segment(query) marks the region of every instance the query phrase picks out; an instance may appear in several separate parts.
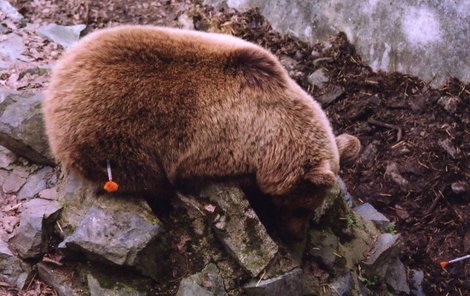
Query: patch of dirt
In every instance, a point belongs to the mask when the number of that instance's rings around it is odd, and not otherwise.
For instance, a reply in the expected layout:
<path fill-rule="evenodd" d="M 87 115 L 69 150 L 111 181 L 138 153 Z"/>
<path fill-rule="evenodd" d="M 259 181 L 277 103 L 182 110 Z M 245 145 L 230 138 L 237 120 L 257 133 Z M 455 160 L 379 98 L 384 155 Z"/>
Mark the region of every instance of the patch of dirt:
<path fill-rule="evenodd" d="M 470 262 L 461 262 L 449 265 L 446 271 L 440 268 L 439 262 L 461 256 L 470 252 L 470 183 L 470 86 L 453 78 L 441 89 L 434 89 L 418 78 L 398 73 L 375 73 L 365 64 L 343 34 L 337 35 L 328 42 L 311 46 L 297 39 L 275 33 L 267 22 L 255 11 L 241 13 L 228 9 L 220 11 L 202 6 L 195 1 L 93 1 L 75 0 L 71 1 L 43 0 L 31 1 L 17 0 L 12 2 L 31 22 L 69 24 L 86 23 L 90 30 L 126 23 L 180 26 L 176 20 L 184 12 L 194 19 L 195 29 L 228 33 L 256 43 L 269 49 L 280 58 L 291 76 L 305 89 L 315 97 L 326 95 L 331 86 L 341 87 L 338 98 L 324 107 L 337 134 L 345 132 L 358 136 L 364 148 L 359 161 L 341 173 L 352 195 L 362 202 L 369 202 L 395 222 L 404 242 L 404 250 L 401 257 L 408 268 L 423 270 L 425 274 L 424 288 L 427 295 L 463 295 L 470 290 Z M 308 75 L 321 68 L 329 78 L 326 87 L 320 88 L 309 84 Z"/>
<path fill-rule="evenodd" d="M 175 27 L 179 25 L 177 19 L 183 12 L 188 10 L 193 5 L 191 0 L 170 0 L 160 1 L 144 0 L 140 1 L 128 0 L 106 0 L 102 1 L 84 0 L 37 0 L 33 1 L 25 0 L 14 0 L 10 1 L 29 22 L 37 24 L 43 24 L 54 23 L 63 25 L 86 24 L 89 30 L 115 26 L 121 24 L 145 24 L 169 26 Z"/>

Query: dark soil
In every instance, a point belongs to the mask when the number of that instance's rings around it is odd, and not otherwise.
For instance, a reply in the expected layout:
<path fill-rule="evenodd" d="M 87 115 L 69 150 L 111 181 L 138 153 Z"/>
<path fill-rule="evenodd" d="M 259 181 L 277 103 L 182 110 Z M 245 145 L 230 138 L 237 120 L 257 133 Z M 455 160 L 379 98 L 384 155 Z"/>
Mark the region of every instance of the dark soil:
<path fill-rule="evenodd" d="M 330 87 L 320 88 L 310 86 L 306 78 L 316 70 L 322 68 L 329 77 L 328 85 L 345 88 L 343 94 L 325 108 L 337 134 L 345 132 L 358 136 L 364 148 L 358 163 L 343 170 L 341 174 L 357 203 L 369 202 L 394 222 L 404 241 L 404 249 L 401 257 L 408 268 L 425 271 L 424 289 L 427 295 L 470 295 L 470 262 L 461 262 L 449 265 L 446 271 L 439 266 L 440 261 L 465 255 L 470 252 L 470 169 L 470 86 L 453 78 L 441 89 L 433 89 L 428 83 L 411 76 L 398 73 L 375 73 L 365 64 L 342 33 L 332 37 L 331 42 L 311 46 L 297 39 L 281 35 L 272 31 L 270 25 L 255 11 L 241 13 L 231 10 L 217 11 L 189 1 L 93 1 L 77 0 L 69 1 L 47 0 L 29 1 L 18 0 L 13 2 L 22 14 L 35 23 L 88 24 L 90 30 L 122 23 L 168 25 L 177 26 L 177 17 L 184 13 L 193 18 L 196 29 L 229 33 L 259 44 L 269 49 L 282 60 L 292 77 L 315 97 L 321 96 Z"/>

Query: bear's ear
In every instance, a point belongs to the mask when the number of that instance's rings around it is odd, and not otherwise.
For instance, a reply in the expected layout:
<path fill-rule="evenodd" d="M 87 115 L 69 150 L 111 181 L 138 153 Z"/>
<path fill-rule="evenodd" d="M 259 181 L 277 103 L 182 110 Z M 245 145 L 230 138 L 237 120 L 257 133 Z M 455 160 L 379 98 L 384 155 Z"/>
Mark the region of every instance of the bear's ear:
<path fill-rule="evenodd" d="M 331 187 L 335 185 L 336 181 L 337 181 L 336 176 L 332 170 L 331 169 L 329 164 L 325 161 L 320 166 L 309 171 L 304 175 L 304 179 L 315 185 Z"/>
<path fill-rule="evenodd" d="M 340 157 L 340 163 L 342 164 L 349 163 L 356 159 L 358 156 L 361 149 L 361 144 L 358 138 L 348 134 L 342 134 L 336 137 L 336 142 L 338 149 Z"/>
<path fill-rule="evenodd" d="M 285 76 L 285 71 L 275 57 L 271 54 L 260 49 L 256 48 L 245 47 L 245 48 L 236 49 L 233 54 L 232 59 L 232 65 L 241 71 L 244 82 L 248 87 L 255 88 L 262 88 L 285 87 L 287 83 Z"/>

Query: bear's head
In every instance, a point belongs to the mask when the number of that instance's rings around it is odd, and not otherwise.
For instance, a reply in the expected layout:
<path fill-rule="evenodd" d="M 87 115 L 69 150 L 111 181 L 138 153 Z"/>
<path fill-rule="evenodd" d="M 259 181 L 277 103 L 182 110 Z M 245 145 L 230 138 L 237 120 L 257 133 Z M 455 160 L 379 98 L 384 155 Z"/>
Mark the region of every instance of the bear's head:
<path fill-rule="evenodd" d="M 340 163 L 341 165 L 350 163 L 358 157 L 361 147 L 360 142 L 358 138 L 348 134 L 340 134 L 335 140 L 339 156 L 339 163 L 334 164 L 335 160 L 326 161 L 323 167 L 317 168 L 312 172 L 307 172 L 304 178 L 307 182 L 303 182 L 294 190 L 285 196 L 274 197 L 274 202 L 280 209 L 280 224 L 281 232 L 287 239 L 300 240 L 304 239 L 311 218 L 315 209 L 319 207 L 328 193 L 337 182 L 337 176 Z"/>

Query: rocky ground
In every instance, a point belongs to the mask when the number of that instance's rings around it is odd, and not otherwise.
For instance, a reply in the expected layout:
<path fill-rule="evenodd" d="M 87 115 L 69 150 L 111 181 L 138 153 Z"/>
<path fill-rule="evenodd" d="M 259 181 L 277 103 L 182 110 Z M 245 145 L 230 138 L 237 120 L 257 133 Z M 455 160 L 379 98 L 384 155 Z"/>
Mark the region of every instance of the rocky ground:
<path fill-rule="evenodd" d="M 465 255 L 470 251 L 469 211 L 470 103 L 470 85 L 451 79 L 442 89 L 432 89 L 429 84 L 413 77 L 396 73 L 373 73 L 342 35 L 332 36 L 331 42 L 311 46 L 301 41 L 274 33 L 267 22 L 254 10 L 243 14 L 232 10 L 208 8 L 192 1 L 52 1 L 40 0 L 31 2 L 18 0 L 11 2 L 26 19 L 16 19 L 14 14 L 0 13 L 0 42 L 8 42 L 12 48 L 8 58 L 23 61 L 12 67 L 4 67 L 8 60 L 0 60 L 0 86 L 20 91 L 39 89 L 47 82 L 50 64 L 61 54 L 68 41 L 58 40 L 51 42 L 47 30 L 41 34 L 31 33 L 48 24 L 86 25 L 85 32 L 122 23 L 157 24 L 233 34 L 268 48 L 277 55 L 292 77 L 322 103 L 330 118 L 336 133 L 347 132 L 359 137 L 364 147 L 361 158 L 355 165 L 344 169 L 341 174 L 357 204 L 368 201 L 393 222 L 395 226 L 388 225 L 388 232 L 398 231 L 402 235 L 403 247 L 400 256 L 408 272 L 417 278 L 424 270 L 424 292 L 429 295 L 464 295 L 470 291 L 470 263 L 462 262 L 451 265 L 445 271 L 439 267 L 439 261 Z M 0 158 L 2 191 L 0 225 L 0 238 L 5 241 L 14 240 L 21 214 L 28 211 L 28 197 L 33 192 L 41 192 L 45 200 L 55 200 L 47 197 L 48 189 L 55 186 L 58 178 L 56 169 L 37 165 L 5 150 Z M 0 293 L 11 295 L 56 295 L 55 290 L 44 283 L 45 269 L 38 268 L 42 276 L 34 276 L 26 281 L 23 292 L 19 292 L 8 283 L 0 280 Z M 167 293 L 176 292 L 180 281 L 206 264 L 189 255 L 175 256 L 169 260 L 187 260 L 186 271 L 176 268 Z M 40 260 L 53 265 L 62 266 L 63 253 L 55 247 L 61 239 L 52 237 L 49 243 L 53 248 L 39 247 L 50 251 Z M 307 252 L 304 258 L 318 278 L 328 279 L 328 272 L 318 270 L 328 266 L 328 258 L 322 257 L 320 269 L 309 258 L 316 258 L 320 255 Z M 174 235 L 176 252 L 185 254 L 190 235 L 183 231 Z M 54 203 L 48 203 L 44 207 L 44 215 L 54 217 Z M 372 279 L 363 277 L 362 281 L 371 289 L 381 285 Z M 232 261 L 218 258 L 218 267 L 234 266 Z M 25 249 L 22 257 L 31 257 L 34 262 L 37 255 L 28 253 Z M 10 33 L 18 35 L 25 42 L 20 45 Z M 246 280 L 247 274 L 240 273 L 239 283 Z M 94 283 L 94 277 L 87 273 L 88 284 Z M 163 293 L 161 286 L 155 285 L 155 293 Z M 219 257 L 223 256 L 221 250 L 213 250 Z M 75 27 L 77 37 L 83 27 Z M 74 240 L 69 242 L 72 246 L 81 244 Z M 148 228 L 158 232 L 151 222 Z M 228 285 L 237 286 L 237 280 Z"/>

